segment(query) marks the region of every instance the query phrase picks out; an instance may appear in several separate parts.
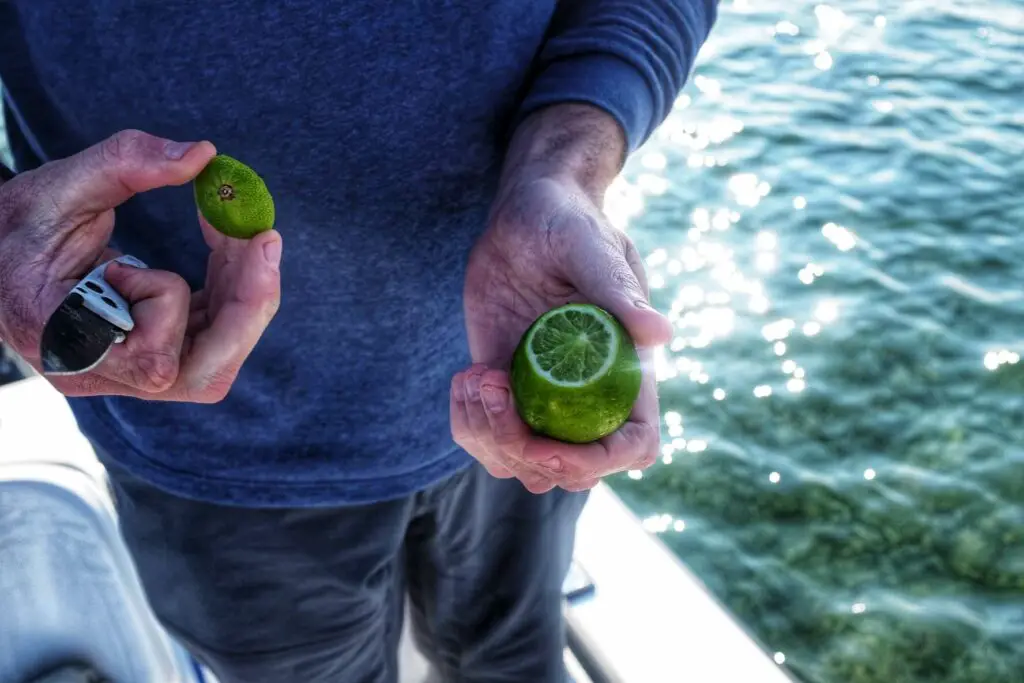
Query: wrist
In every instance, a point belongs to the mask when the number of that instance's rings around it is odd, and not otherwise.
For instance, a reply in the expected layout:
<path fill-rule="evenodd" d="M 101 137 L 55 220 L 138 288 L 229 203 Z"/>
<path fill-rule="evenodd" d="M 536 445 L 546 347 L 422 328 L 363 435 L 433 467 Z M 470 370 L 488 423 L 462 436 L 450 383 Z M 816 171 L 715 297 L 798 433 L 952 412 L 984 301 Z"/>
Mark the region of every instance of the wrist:
<path fill-rule="evenodd" d="M 529 179 L 552 178 L 576 184 L 594 199 L 600 198 L 621 170 L 626 154 L 626 137 L 620 126 L 613 117 L 601 109 L 587 104 L 566 103 L 545 107 L 531 114 L 518 125 L 510 142 L 503 172 L 503 182 L 514 182 L 525 177 Z"/>

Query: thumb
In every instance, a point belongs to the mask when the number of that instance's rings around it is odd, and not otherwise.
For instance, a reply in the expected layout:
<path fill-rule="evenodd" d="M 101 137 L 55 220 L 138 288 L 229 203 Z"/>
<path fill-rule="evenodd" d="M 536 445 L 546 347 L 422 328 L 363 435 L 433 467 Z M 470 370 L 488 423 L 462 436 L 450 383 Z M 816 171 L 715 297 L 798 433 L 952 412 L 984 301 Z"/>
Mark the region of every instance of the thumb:
<path fill-rule="evenodd" d="M 65 218 L 98 213 L 115 208 L 136 194 L 161 187 L 182 185 L 194 179 L 217 152 L 211 142 L 177 142 L 154 136 L 138 130 L 123 130 L 110 137 L 72 156 L 46 164 L 48 187 L 53 189 L 55 205 L 61 208 Z"/>
<path fill-rule="evenodd" d="M 646 280 L 640 258 L 630 258 L 631 245 L 625 248 L 611 244 L 602 244 L 593 249 L 571 249 L 566 265 L 570 281 L 588 301 L 605 309 L 619 320 L 639 347 L 661 346 L 671 340 L 673 330 L 671 322 L 650 305 L 645 287 L 641 282 Z"/>

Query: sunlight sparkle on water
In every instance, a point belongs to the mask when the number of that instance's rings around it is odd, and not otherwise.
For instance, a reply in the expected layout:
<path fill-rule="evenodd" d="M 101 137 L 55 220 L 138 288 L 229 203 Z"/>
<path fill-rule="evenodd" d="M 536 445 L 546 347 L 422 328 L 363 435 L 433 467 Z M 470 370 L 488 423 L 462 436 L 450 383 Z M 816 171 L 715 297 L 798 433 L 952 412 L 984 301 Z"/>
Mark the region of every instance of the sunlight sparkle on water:
<path fill-rule="evenodd" d="M 757 255 L 755 265 L 758 270 L 762 272 L 769 272 L 774 270 L 777 265 L 777 260 L 775 254 L 766 252 L 762 252 Z"/>
<path fill-rule="evenodd" d="M 606 193 L 603 209 L 610 223 L 619 230 L 626 230 L 631 219 L 641 215 L 644 211 L 644 198 L 643 193 L 639 187 L 628 182 L 621 174 L 610 185 Z"/>
<path fill-rule="evenodd" d="M 777 23 L 774 28 L 774 34 L 780 34 L 792 36 L 797 36 L 800 32 L 799 26 L 789 21 L 784 20 Z"/>
<path fill-rule="evenodd" d="M 777 341 L 773 346 L 774 353 L 778 356 L 782 356 L 786 353 L 787 349 L 785 342 Z"/>
<path fill-rule="evenodd" d="M 772 390 L 771 386 L 767 385 L 759 385 L 754 388 L 753 393 L 755 397 L 760 398 L 764 398 L 769 396 L 772 394 Z"/>
<path fill-rule="evenodd" d="M 987 370 L 994 371 L 1003 365 L 1011 365 L 1016 364 L 1020 361 L 1020 357 L 1018 353 L 1010 351 L 1006 349 L 995 351 L 990 351 L 985 354 L 983 362 Z"/>
<path fill-rule="evenodd" d="M 864 479 L 869 481 L 875 479 L 876 475 L 876 471 L 871 468 L 866 468 L 863 474 Z"/>
<path fill-rule="evenodd" d="M 727 209 L 723 208 L 716 211 L 711 221 L 712 228 L 718 231 L 723 231 L 728 229 L 732 225 L 731 216 L 731 212 Z"/>
<path fill-rule="evenodd" d="M 820 265 L 809 263 L 798 272 L 798 277 L 801 282 L 808 285 L 813 283 L 816 278 L 820 277 L 824 274 L 824 270 Z"/>
<path fill-rule="evenodd" d="M 680 519 L 673 519 L 672 515 L 664 514 L 659 515 L 653 515 L 646 518 L 642 522 L 643 528 L 648 532 L 657 534 L 664 533 L 670 529 L 676 532 L 682 532 L 686 529 L 685 521 Z"/>
<path fill-rule="evenodd" d="M 781 478 L 781 474 L 778 472 L 772 472 L 769 476 L 769 481 L 774 484 L 780 483 Z"/>
<path fill-rule="evenodd" d="M 827 300 L 819 303 L 815 310 L 814 315 L 821 322 L 826 323 L 835 321 L 838 315 L 838 307 L 836 302 Z"/>
<path fill-rule="evenodd" d="M 646 259 L 646 264 L 649 266 L 656 266 L 664 263 L 667 259 L 667 251 L 661 247 L 653 251 Z"/>
<path fill-rule="evenodd" d="M 726 292 L 719 291 L 708 294 L 707 299 L 708 303 L 715 306 L 723 306 L 729 303 L 731 299 L 730 295 Z"/>
<path fill-rule="evenodd" d="M 854 24 L 853 20 L 848 17 L 842 10 L 825 4 L 820 4 L 815 7 L 814 12 L 818 23 L 819 31 L 822 37 L 830 43 L 834 42 Z"/>
<path fill-rule="evenodd" d="M 648 173 L 644 173 L 637 176 L 637 186 L 650 195 L 659 196 L 667 192 L 670 186 L 670 182 L 664 177 Z"/>
<path fill-rule="evenodd" d="M 817 69 L 824 71 L 831 69 L 834 63 L 834 61 L 830 53 L 826 51 L 817 54 L 814 59 L 814 64 Z"/>
<path fill-rule="evenodd" d="M 793 207 L 798 210 L 802 210 L 806 208 L 807 204 L 806 198 L 802 196 L 798 196 L 793 199 Z"/>
<path fill-rule="evenodd" d="M 634 480 L 639 480 L 643 478 L 643 473 L 639 470 L 628 470 L 628 477 Z"/>
<path fill-rule="evenodd" d="M 695 86 L 701 93 L 705 95 L 711 100 L 715 100 L 719 98 L 721 94 L 721 86 L 720 82 L 712 78 L 698 74 L 694 77 L 693 81 Z"/>
<path fill-rule="evenodd" d="M 863 603 L 854 603 L 851 607 L 851 612 L 854 614 L 860 614 L 866 611 L 866 605 Z"/>
<path fill-rule="evenodd" d="M 788 318 L 784 318 L 767 324 L 762 327 L 762 333 L 767 341 L 774 341 L 784 339 L 789 336 L 796 324 L 794 320 Z"/>
<path fill-rule="evenodd" d="M 789 391 L 793 393 L 797 393 L 802 392 L 806 387 L 806 381 L 801 379 L 793 378 L 788 380 L 786 386 Z"/>
<path fill-rule="evenodd" d="M 758 249 L 765 250 L 771 250 L 776 248 L 778 241 L 777 236 L 773 231 L 763 230 L 758 232 L 756 239 L 756 245 Z"/>
<path fill-rule="evenodd" d="M 866 80 L 869 86 L 874 87 L 880 85 L 880 78 L 876 75 L 869 75 Z"/>
<path fill-rule="evenodd" d="M 729 190 L 735 197 L 738 204 L 749 207 L 756 206 L 764 196 L 770 192 L 770 185 L 759 180 L 754 173 L 740 173 L 730 177 L 727 184 Z"/>
<path fill-rule="evenodd" d="M 782 371 L 787 374 L 793 373 L 797 367 L 797 365 L 795 361 L 791 359 L 786 359 L 782 364 Z"/>
<path fill-rule="evenodd" d="M 821 324 L 817 322 L 811 321 L 813 322 L 808 322 L 803 325 L 802 329 L 804 336 L 814 336 L 821 332 Z"/>
<path fill-rule="evenodd" d="M 893 111 L 894 106 L 891 101 L 883 100 L 872 100 L 871 103 L 874 109 L 881 113 L 889 113 Z"/>
<path fill-rule="evenodd" d="M 667 166 L 667 159 L 665 155 L 659 152 L 650 152 L 641 157 L 641 164 L 646 168 L 653 170 L 664 170 Z"/>
<path fill-rule="evenodd" d="M 768 311 L 770 304 L 767 298 L 760 294 L 756 294 L 751 296 L 748 307 L 751 312 L 757 314 L 762 314 Z"/>
<path fill-rule="evenodd" d="M 713 393 L 713 398 L 720 401 L 725 399 L 726 395 L 725 390 L 720 388 L 716 388 Z"/>
<path fill-rule="evenodd" d="M 833 222 L 824 224 L 821 230 L 823 236 L 831 242 L 842 251 L 848 251 L 856 245 L 856 237 L 850 230 Z"/>
<path fill-rule="evenodd" d="M 793 374 L 795 378 L 801 378 L 805 377 L 805 370 L 802 368 L 798 367 L 794 372 Z"/>
<path fill-rule="evenodd" d="M 887 23 L 887 18 L 883 15 L 877 15 L 874 19 L 874 25 L 879 28 L 884 28 Z"/>
<path fill-rule="evenodd" d="M 773 656 L 774 662 L 780 665 L 785 664 L 786 658 L 784 653 L 780 652 L 776 652 Z"/>
<path fill-rule="evenodd" d="M 807 41 L 803 46 L 804 53 L 811 55 L 816 55 L 826 50 L 828 46 L 826 42 L 823 40 L 815 38 Z"/>

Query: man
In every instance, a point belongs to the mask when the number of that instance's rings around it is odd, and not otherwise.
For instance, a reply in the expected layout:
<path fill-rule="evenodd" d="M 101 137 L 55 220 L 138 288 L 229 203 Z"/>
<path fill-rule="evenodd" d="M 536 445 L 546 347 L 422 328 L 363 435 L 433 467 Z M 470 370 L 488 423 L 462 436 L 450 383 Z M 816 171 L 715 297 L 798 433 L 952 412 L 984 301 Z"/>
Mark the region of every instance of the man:
<path fill-rule="evenodd" d="M 97 369 L 83 376 L 53 377 L 111 473 L 127 540 L 158 618 L 225 682 L 394 682 L 403 597 L 408 592 L 418 640 L 446 682 L 563 681 L 560 590 L 585 492 L 607 473 L 649 466 L 658 451 L 659 419 L 654 380 L 648 373 L 631 421 L 599 443 L 572 447 L 531 435 L 511 406 L 506 369 L 520 335 L 538 314 L 571 300 L 590 300 L 617 315 L 643 349 L 668 341 L 672 327 L 648 303 L 641 259 L 625 235 L 609 227 L 600 210 L 603 193 L 623 162 L 663 120 L 716 16 L 714 0 L 526 0 L 377 3 L 367 0 L 251 1 L 6 0 L 0 3 L 0 70 L 18 175 L 0 188 L 0 337 L 38 366 L 40 329 L 72 284 L 93 266 L 120 252 L 140 257 L 151 269 L 111 266 L 107 279 L 130 301 L 137 328 Z M 239 158 L 263 175 L 277 202 L 277 228 L 248 241 L 226 239 L 198 220 L 188 184 L 217 151 Z"/>

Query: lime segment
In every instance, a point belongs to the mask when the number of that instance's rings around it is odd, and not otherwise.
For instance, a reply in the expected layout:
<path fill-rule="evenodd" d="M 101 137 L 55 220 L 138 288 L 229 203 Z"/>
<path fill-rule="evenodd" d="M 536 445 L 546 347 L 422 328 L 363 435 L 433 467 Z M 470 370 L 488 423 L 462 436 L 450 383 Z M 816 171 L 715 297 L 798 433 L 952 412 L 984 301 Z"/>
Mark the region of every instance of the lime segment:
<path fill-rule="evenodd" d="M 527 340 L 528 356 L 537 372 L 553 383 L 562 386 L 582 386 L 604 374 L 614 360 L 619 335 L 607 316 L 599 314 L 590 306 L 570 305 L 550 311 L 540 318 Z"/>

